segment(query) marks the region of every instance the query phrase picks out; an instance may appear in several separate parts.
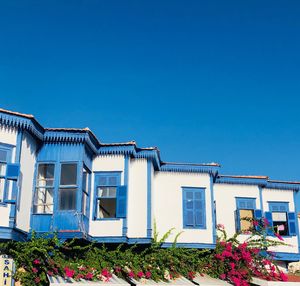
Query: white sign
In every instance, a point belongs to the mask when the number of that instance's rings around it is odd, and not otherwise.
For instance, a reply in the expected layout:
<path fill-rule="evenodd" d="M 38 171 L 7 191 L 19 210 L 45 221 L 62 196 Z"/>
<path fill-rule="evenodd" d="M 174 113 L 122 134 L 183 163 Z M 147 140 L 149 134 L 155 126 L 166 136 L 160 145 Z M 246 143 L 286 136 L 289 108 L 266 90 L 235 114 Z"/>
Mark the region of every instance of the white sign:
<path fill-rule="evenodd" d="M 14 285 L 12 277 L 13 273 L 14 265 L 13 259 L 8 257 L 7 255 L 0 255 L 0 286 L 10 286 Z"/>

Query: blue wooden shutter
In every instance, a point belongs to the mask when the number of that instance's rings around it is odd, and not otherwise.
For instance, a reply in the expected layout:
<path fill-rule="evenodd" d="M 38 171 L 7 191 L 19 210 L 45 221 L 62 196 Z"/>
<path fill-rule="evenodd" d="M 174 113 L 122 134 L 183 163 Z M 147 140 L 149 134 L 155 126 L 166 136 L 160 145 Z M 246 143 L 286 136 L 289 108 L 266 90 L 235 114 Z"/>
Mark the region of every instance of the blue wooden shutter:
<path fill-rule="evenodd" d="M 265 218 L 268 220 L 269 224 L 269 228 L 267 230 L 267 235 L 273 235 L 274 231 L 273 232 L 273 228 L 272 213 L 270 212 L 265 212 Z"/>
<path fill-rule="evenodd" d="M 293 236 L 296 235 L 296 214 L 293 212 L 288 212 L 288 219 L 289 231 L 289 235 Z"/>
<path fill-rule="evenodd" d="M 126 218 L 127 214 L 127 186 L 120 186 L 118 187 L 117 188 L 117 195 L 116 212 L 116 217 L 119 218 Z"/>
<path fill-rule="evenodd" d="M 194 195 L 194 208 L 195 226 L 198 227 L 205 227 L 205 195 L 204 190 L 195 190 Z"/>
<path fill-rule="evenodd" d="M 20 171 L 20 164 L 16 163 L 8 163 L 6 167 L 6 178 L 9 180 L 16 180 L 14 181 L 18 180 L 19 175 Z"/>
<path fill-rule="evenodd" d="M 194 218 L 194 192 L 189 190 L 184 190 L 183 193 L 183 217 L 184 227 L 192 227 L 195 225 Z"/>
<path fill-rule="evenodd" d="M 255 209 L 254 212 L 254 219 L 259 222 L 261 221 L 262 217 L 262 211 L 259 209 Z M 255 225 L 255 229 L 257 230 L 260 230 L 261 228 L 260 222 L 256 227 Z"/>
<path fill-rule="evenodd" d="M 236 232 L 239 232 L 240 230 L 240 214 L 238 208 L 237 211 L 236 209 L 234 213 L 235 217 L 235 220 Z"/>

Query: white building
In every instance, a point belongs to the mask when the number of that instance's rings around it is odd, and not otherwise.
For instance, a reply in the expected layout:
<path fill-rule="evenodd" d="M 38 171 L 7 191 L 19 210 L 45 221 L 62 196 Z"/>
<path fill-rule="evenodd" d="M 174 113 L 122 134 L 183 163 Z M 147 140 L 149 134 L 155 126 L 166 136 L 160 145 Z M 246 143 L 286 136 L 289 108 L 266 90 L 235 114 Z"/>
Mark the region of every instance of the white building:
<path fill-rule="evenodd" d="M 300 206 L 300 202 L 297 198 L 300 186 L 298 182 L 287 182 L 271 181 L 266 177 L 244 176 L 219 176 L 220 167 L 217 163 L 197 164 L 167 163 L 162 161 L 158 148 L 138 148 L 135 142 L 104 144 L 88 129 L 55 129 L 42 127 L 33 116 L 0 109 L 0 239 L 26 240 L 33 230 L 38 233 L 58 232 L 58 236 L 65 239 L 75 237 L 101 242 L 150 243 L 153 236 L 153 227 L 156 222 L 157 231 L 162 235 L 172 228 L 176 229 L 163 245 L 167 247 L 172 244 L 177 233 L 182 232 L 178 239 L 178 247 L 214 248 L 216 243 L 216 223 L 223 223 L 230 235 L 237 230 L 248 226 L 240 219 L 244 216 L 262 217 L 266 216 L 272 224 L 280 229 L 279 231 L 291 246 L 283 246 L 275 249 L 281 260 L 291 261 L 299 259 L 299 235 L 297 214 Z"/>

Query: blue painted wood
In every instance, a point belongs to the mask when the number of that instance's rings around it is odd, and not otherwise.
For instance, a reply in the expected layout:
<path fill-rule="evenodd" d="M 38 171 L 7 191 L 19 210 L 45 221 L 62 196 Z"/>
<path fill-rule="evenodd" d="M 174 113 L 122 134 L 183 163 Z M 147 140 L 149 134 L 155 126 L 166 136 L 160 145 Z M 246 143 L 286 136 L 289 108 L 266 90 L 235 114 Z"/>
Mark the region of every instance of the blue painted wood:
<path fill-rule="evenodd" d="M 127 216 L 127 186 L 120 186 L 118 187 L 117 188 L 117 194 L 116 211 L 116 217 L 119 218 L 126 218 Z"/>
<path fill-rule="evenodd" d="M 147 237 L 150 238 L 152 237 L 152 184 L 151 180 L 152 174 L 152 162 L 149 158 L 147 161 Z"/>
<path fill-rule="evenodd" d="M 270 212 L 265 212 L 265 218 L 268 220 L 270 228 L 267 229 L 267 235 L 273 235 L 273 229 L 272 231 L 273 226 L 272 213 Z"/>
<path fill-rule="evenodd" d="M 293 212 L 288 212 L 288 219 L 289 231 L 289 235 L 292 236 L 296 235 L 297 234 L 296 231 L 296 214 Z"/>
<path fill-rule="evenodd" d="M 49 232 L 53 230 L 52 227 L 52 215 L 50 214 L 33 214 L 31 218 L 31 230 L 33 230 L 39 232 Z"/>

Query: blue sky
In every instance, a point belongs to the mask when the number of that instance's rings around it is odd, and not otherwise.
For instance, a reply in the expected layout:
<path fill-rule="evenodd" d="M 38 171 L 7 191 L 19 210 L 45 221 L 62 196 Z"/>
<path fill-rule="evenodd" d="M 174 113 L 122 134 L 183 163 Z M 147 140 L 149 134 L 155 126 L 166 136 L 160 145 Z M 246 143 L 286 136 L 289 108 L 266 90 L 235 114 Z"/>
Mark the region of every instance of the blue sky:
<path fill-rule="evenodd" d="M 134 140 L 141 146 L 159 146 L 164 161 L 195 162 L 219 162 L 222 166 L 222 173 L 269 175 L 273 179 L 300 180 L 300 136 L 299 127 L 300 83 L 300 1 L 178 1 L 174 0 L 164 1 L 82 1 L 15 1 L 0 1 L 0 106 L 7 109 L 34 114 L 41 124 L 48 127 L 90 127 L 104 143 Z"/>

